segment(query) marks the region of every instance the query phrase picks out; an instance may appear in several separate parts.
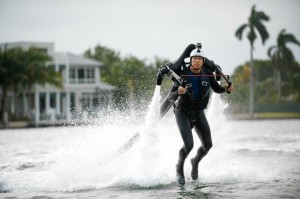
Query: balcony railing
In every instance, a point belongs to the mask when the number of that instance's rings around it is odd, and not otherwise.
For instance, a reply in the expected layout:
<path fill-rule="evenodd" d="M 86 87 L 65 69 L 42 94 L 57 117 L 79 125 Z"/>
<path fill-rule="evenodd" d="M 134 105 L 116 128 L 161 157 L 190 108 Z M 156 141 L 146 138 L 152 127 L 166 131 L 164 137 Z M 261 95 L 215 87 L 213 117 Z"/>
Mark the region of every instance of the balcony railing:
<path fill-rule="evenodd" d="M 70 84 L 92 84 L 96 83 L 95 79 L 93 78 L 88 78 L 84 79 L 80 78 L 81 79 L 77 78 L 70 78 L 69 81 Z"/>

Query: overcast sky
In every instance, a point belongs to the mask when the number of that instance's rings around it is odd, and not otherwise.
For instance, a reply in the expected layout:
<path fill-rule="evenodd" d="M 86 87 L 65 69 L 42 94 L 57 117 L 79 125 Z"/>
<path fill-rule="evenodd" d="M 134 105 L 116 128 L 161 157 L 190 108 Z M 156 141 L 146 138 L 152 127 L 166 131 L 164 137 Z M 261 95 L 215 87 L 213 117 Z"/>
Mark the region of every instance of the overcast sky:
<path fill-rule="evenodd" d="M 176 60 L 188 44 L 201 42 L 206 56 L 220 65 L 225 73 L 232 73 L 237 66 L 245 63 L 250 58 L 250 46 L 245 33 L 242 42 L 235 37 L 235 32 L 240 25 L 247 22 L 252 5 L 256 4 L 256 10 L 265 12 L 272 19 L 265 24 L 269 33 L 270 37 L 263 47 L 260 38 L 256 40 L 254 58 L 266 59 L 268 47 L 276 44 L 276 39 L 280 31 L 285 28 L 287 32 L 294 34 L 300 41 L 300 0 L 294 0 L 75 0 L 0 0 L 0 42 L 36 41 L 41 42 L 55 42 L 55 52 L 71 52 L 77 54 L 81 54 L 86 50 L 94 47 L 98 44 L 104 45 L 120 52 L 122 57 L 133 55 L 141 59 L 153 61 L 155 56 L 172 60 Z M 299 63 L 300 61 L 300 47 L 289 45 Z"/>

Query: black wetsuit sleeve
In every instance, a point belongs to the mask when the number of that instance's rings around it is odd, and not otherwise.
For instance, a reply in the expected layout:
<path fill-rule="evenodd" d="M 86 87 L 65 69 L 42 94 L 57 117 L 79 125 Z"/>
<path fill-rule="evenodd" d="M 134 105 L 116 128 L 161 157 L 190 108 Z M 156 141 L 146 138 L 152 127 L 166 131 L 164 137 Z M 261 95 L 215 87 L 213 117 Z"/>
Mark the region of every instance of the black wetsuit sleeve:
<path fill-rule="evenodd" d="M 213 75 L 213 73 L 211 71 L 207 70 L 208 71 L 207 74 L 208 72 L 211 88 L 212 88 L 214 92 L 218 93 L 222 93 L 226 92 L 226 88 L 220 85 L 217 81 Z"/>
<path fill-rule="evenodd" d="M 170 102 L 173 102 L 177 99 L 179 95 L 178 93 L 178 89 L 180 85 L 176 82 L 174 82 L 173 86 L 169 94 L 168 98 Z"/>

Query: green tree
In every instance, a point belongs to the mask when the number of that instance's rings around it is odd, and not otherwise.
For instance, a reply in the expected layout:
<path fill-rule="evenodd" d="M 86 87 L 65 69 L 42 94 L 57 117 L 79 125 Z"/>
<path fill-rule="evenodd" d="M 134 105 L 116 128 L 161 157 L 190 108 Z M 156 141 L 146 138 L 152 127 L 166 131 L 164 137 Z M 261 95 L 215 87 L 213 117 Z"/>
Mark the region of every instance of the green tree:
<path fill-rule="evenodd" d="M 84 56 L 95 59 L 103 63 L 105 65 L 101 69 L 101 80 L 107 83 L 114 85 L 117 88 L 114 92 L 114 102 L 117 106 L 119 108 L 123 109 L 128 108 L 131 106 L 138 106 L 148 104 L 143 102 L 147 101 L 152 96 L 152 92 L 154 88 L 155 82 L 156 68 L 150 65 L 146 64 L 144 60 L 141 60 L 133 56 L 125 57 L 124 59 L 120 58 L 120 54 L 109 48 L 99 45 L 93 50 L 87 50 Z"/>
<path fill-rule="evenodd" d="M 2 88 L 2 106 L 1 108 L 2 112 L 1 117 L 3 126 L 6 127 L 8 126 L 9 118 L 9 109 L 8 92 L 11 90 L 17 90 L 18 86 L 18 85 L 23 78 L 22 69 L 20 61 L 20 57 L 22 56 L 23 51 L 19 48 L 7 49 L 7 45 L 5 45 L 3 50 L 2 48 L 0 51 L 0 84 Z"/>
<path fill-rule="evenodd" d="M 118 52 L 116 52 L 112 49 L 104 46 L 98 45 L 94 48 L 93 52 L 90 48 L 86 52 L 85 50 L 84 56 L 90 58 L 97 60 L 103 63 L 104 64 L 101 68 L 101 79 L 105 82 L 110 83 L 114 82 L 114 80 L 113 76 L 114 76 L 112 67 L 110 66 L 115 65 L 121 62 L 120 53 Z"/>
<path fill-rule="evenodd" d="M 49 62 L 53 59 L 48 55 L 40 51 L 34 47 L 32 47 L 27 51 L 25 53 L 25 58 L 23 62 L 25 69 L 25 74 L 27 78 L 25 82 L 29 95 L 28 102 L 28 108 L 31 105 L 32 97 L 31 93 L 33 93 L 33 87 L 35 84 L 44 85 L 47 83 L 56 86 L 54 87 L 62 88 L 62 75 L 58 72 L 56 72 L 54 67 L 51 67 L 47 66 L 47 62 Z M 30 108 L 28 110 L 28 117 L 30 117 Z"/>
<path fill-rule="evenodd" d="M 115 64 L 111 66 L 113 70 L 113 76 L 116 81 L 112 83 L 117 87 L 117 91 L 115 94 L 116 99 L 118 100 L 116 104 L 120 105 L 118 106 L 131 107 L 144 106 L 151 96 L 154 89 L 155 81 L 155 70 L 152 66 L 146 65 L 144 61 L 132 56 L 129 57 L 125 58 L 122 62 Z M 121 100 L 122 104 L 119 103 Z"/>
<path fill-rule="evenodd" d="M 13 100 L 13 108 L 11 111 L 11 113 L 15 115 L 13 116 L 17 119 L 19 119 L 21 112 L 21 110 L 17 107 L 19 103 L 19 92 L 22 88 L 24 81 L 26 81 L 28 78 L 25 73 L 26 66 L 24 68 L 23 61 L 26 56 L 25 57 L 25 52 L 20 48 L 11 49 L 13 50 L 11 51 L 14 52 L 14 67 L 12 67 L 12 68 L 16 69 L 11 72 L 13 72 L 11 78 L 12 82 Z"/>
<path fill-rule="evenodd" d="M 231 80 L 232 82 L 235 86 L 235 91 L 234 95 L 222 95 L 221 97 L 226 100 L 229 104 L 229 106 L 227 110 L 227 112 L 232 113 L 244 113 L 246 108 L 245 104 L 249 103 L 249 99 L 247 93 L 249 93 L 249 85 L 250 69 L 249 65 L 245 64 L 246 65 L 241 65 L 237 67 L 234 71 L 234 76 L 232 76 Z"/>
<path fill-rule="evenodd" d="M 295 61 L 287 71 L 288 72 L 287 77 L 288 86 L 290 91 L 290 95 L 291 99 L 297 102 L 300 102 L 300 89 L 299 91 L 300 85 L 300 64 L 296 62 Z"/>
<path fill-rule="evenodd" d="M 4 127 L 8 127 L 9 112 L 8 107 L 9 109 L 8 100 L 8 92 L 10 91 L 14 94 L 15 102 L 17 102 L 19 91 L 21 89 L 28 91 L 29 94 L 28 107 L 30 107 L 31 101 L 30 93 L 32 93 L 34 83 L 43 85 L 47 83 L 51 84 L 55 86 L 62 87 L 62 79 L 61 75 L 52 68 L 46 66 L 46 62 L 51 61 L 51 57 L 44 53 L 33 47 L 26 51 L 19 48 L 15 48 L 7 49 L 6 44 L 3 49 L 0 50 L 0 84 L 2 88 L 2 122 Z M 28 111 L 28 115 L 30 114 Z"/>
<path fill-rule="evenodd" d="M 117 88 L 114 92 L 114 101 L 115 105 L 119 108 L 124 109 L 131 107 L 140 107 L 144 108 L 144 106 L 148 105 L 148 101 L 151 99 L 156 83 L 156 75 L 159 69 L 163 64 L 171 62 L 169 60 L 157 57 L 154 58 L 154 63 L 147 64 L 145 60 L 141 60 L 134 56 L 125 57 L 124 59 L 120 58 L 120 53 L 116 52 L 109 48 L 99 45 L 97 45 L 94 50 L 89 49 L 85 52 L 85 56 L 91 58 L 95 59 L 103 63 L 104 65 L 101 69 L 101 79 L 105 82 L 113 85 Z M 172 81 L 168 81 L 166 80 L 162 86 L 162 92 L 164 96 L 169 91 L 172 84 Z"/>
<path fill-rule="evenodd" d="M 274 66 L 271 60 L 254 60 L 254 68 L 256 80 L 255 89 L 255 100 L 257 105 L 276 104 L 277 100 L 277 94 L 276 89 L 274 86 L 274 76 L 273 72 Z M 229 104 L 228 112 L 233 113 L 242 113 L 246 112 L 247 108 L 246 104 L 250 101 L 247 94 L 247 91 L 249 95 L 250 67 L 250 61 L 238 67 L 234 71 L 234 75 L 232 75 L 232 80 L 235 86 L 235 95 L 226 95 L 222 96 Z M 282 78 L 285 83 L 283 86 L 282 99 L 283 102 L 300 102 L 300 93 L 299 89 L 300 85 L 300 67 L 299 63 L 295 62 L 289 67 L 289 70 L 284 70 L 282 74 Z"/>
<path fill-rule="evenodd" d="M 266 28 L 262 22 L 265 21 L 269 21 L 269 18 L 264 12 L 255 10 L 255 6 L 256 5 L 252 6 L 251 13 L 248 19 L 248 22 L 240 26 L 237 30 L 235 34 L 238 39 L 241 40 L 244 31 L 247 27 L 249 30 L 247 36 L 249 40 L 251 49 L 250 50 L 250 58 L 251 62 L 250 66 L 251 70 L 250 78 L 249 99 L 249 108 L 250 114 L 253 114 L 254 108 L 254 67 L 253 58 L 254 42 L 257 37 L 256 31 L 254 30 L 257 30 L 262 40 L 263 45 L 267 38 L 268 39 L 269 35 L 266 29 Z"/>
<path fill-rule="evenodd" d="M 296 45 L 300 46 L 300 42 L 296 39 L 294 35 L 288 33 L 287 34 L 285 29 L 282 29 L 277 38 L 277 44 L 272 46 L 268 49 L 268 55 L 271 59 L 275 67 L 275 78 L 277 90 L 277 102 L 279 102 L 281 98 L 281 87 L 282 87 L 281 83 L 282 79 L 281 75 L 283 71 L 288 70 L 294 62 L 295 61 L 294 56 L 292 52 L 287 46 L 288 43 L 296 44 Z"/>
<path fill-rule="evenodd" d="M 254 60 L 254 68 L 256 80 L 255 89 L 255 100 L 256 104 L 263 104 L 274 103 L 275 99 L 275 90 L 273 84 L 273 75 L 272 71 L 273 69 L 273 65 L 271 61 L 269 60 Z"/>

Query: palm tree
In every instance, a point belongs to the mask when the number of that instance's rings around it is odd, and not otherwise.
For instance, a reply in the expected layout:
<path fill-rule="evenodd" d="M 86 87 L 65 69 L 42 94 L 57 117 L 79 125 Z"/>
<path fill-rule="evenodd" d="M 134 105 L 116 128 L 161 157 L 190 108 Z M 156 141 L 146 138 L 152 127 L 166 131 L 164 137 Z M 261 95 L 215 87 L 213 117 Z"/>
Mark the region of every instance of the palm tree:
<path fill-rule="evenodd" d="M 50 57 L 45 53 L 40 52 L 39 50 L 33 47 L 31 47 L 26 53 L 26 58 L 27 58 L 24 63 L 25 69 L 26 67 L 25 73 L 27 77 L 27 81 L 25 83 L 26 86 L 28 91 L 28 108 L 29 106 L 28 113 L 27 112 L 29 118 L 30 116 L 30 107 L 32 99 L 33 87 L 35 84 L 44 85 L 48 83 L 55 86 L 55 87 L 62 88 L 62 77 L 60 73 L 56 72 L 54 68 L 46 66 L 46 62 L 47 62 L 51 61 L 51 57 Z"/>
<path fill-rule="evenodd" d="M 24 75 L 22 75 L 22 69 L 20 61 L 20 57 L 23 51 L 19 48 L 7 49 L 7 47 L 5 44 L 4 49 L 1 49 L 0 56 L 0 84 L 2 87 L 2 117 L 2 121 L 3 127 L 7 127 L 8 125 L 8 115 L 9 111 L 8 98 L 8 92 L 12 90 L 15 91 L 17 90 L 19 82 L 24 78 Z"/>
<path fill-rule="evenodd" d="M 12 107 L 14 107 L 15 108 L 11 110 L 13 114 L 14 114 L 16 119 L 19 119 L 21 111 L 17 106 L 18 106 L 19 102 L 19 92 L 23 83 L 23 82 L 27 80 L 27 77 L 25 73 L 25 68 L 23 65 L 23 61 L 25 57 L 25 51 L 20 48 L 14 48 L 10 50 L 14 53 L 13 57 L 14 61 L 14 65 L 9 67 L 14 70 L 10 70 L 12 71 L 10 79 L 12 80 L 12 84 L 13 102 Z"/>
<path fill-rule="evenodd" d="M 0 52 L 0 83 L 2 90 L 1 109 L 1 121 L 4 128 L 8 126 L 8 109 L 7 102 L 8 104 L 7 96 L 8 90 L 11 85 L 9 83 L 9 74 L 10 74 L 8 65 L 11 60 L 9 60 L 8 55 L 9 54 L 6 49 L 7 49 L 7 45 L 5 45 L 3 50 L 1 47 Z"/>
<path fill-rule="evenodd" d="M 11 91 L 13 92 L 15 99 L 15 103 L 17 103 L 18 96 L 18 92 L 20 88 L 29 91 L 29 96 L 32 91 L 34 84 L 43 84 L 48 83 L 53 85 L 57 87 L 62 87 L 62 79 L 61 75 L 52 68 L 46 66 L 46 62 L 52 59 L 46 54 L 41 52 L 34 48 L 31 48 L 27 51 L 25 51 L 20 48 L 15 48 L 7 49 L 7 46 L 5 44 L 4 49 L 0 49 L 0 85 L 2 88 L 2 118 L 3 128 L 8 126 L 9 105 L 8 104 L 8 92 Z M 28 105 L 32 104 L 31 103 L 31 97 L 29 97 Z"/>
<path fill-rule="evenodd" d="M 241 25 L 237 30 L 235 34 L 238 39 L 240 40 L 242 39 L 242 35 L 245 29 L 248 28 L 249 30 L 247 36 L 250 42 L 250 56 L 251 62 L 250 66 L 251 70 L 250 76 L 250 80 L 249 99 L 250 97 L 249 104 L 249 108 L 250 114 L 253 114 L 254 110 L 254 69 L 253 58 L 254 42 L 257 37 L 256 30 L 255 32 L 256 29 L 261 37 L 263 45 L 269 36 L 269 35 L 266 29 L 266 28 L 262 22 L 265 21 L 269 21 L 269 18 L 264 12 L 255 10 L 255 5 L 253 5 L 251 11 L 251 13 L 248 19 L 248 23 Z"/>
<path fill-rule="evenodd" d="M 291 50 L 287 47 L 287 43 L 292 43 L 297 45 L 300 46 L 300 42 L 296 39 L 294 35 L 288 33 L 287 34 L 285 29 L 282 29 L 277 38 L 277 44 L 270 47 L 268 51 L 268 55 L 272 60 L 273 63 L 275 67 L 276 82 L 277 92 L 277 101 L 278 103 L 281 97 L 281 72 L 287 69 L 287 67 L 292 65 L 295 59 L 293 54 Z"/>

